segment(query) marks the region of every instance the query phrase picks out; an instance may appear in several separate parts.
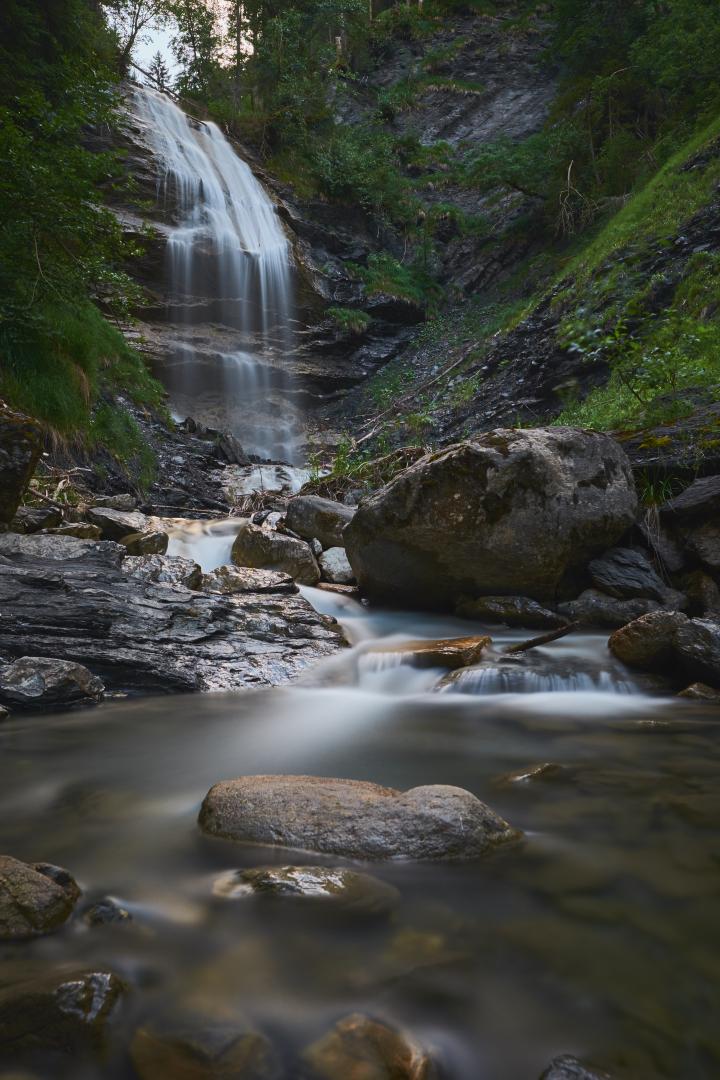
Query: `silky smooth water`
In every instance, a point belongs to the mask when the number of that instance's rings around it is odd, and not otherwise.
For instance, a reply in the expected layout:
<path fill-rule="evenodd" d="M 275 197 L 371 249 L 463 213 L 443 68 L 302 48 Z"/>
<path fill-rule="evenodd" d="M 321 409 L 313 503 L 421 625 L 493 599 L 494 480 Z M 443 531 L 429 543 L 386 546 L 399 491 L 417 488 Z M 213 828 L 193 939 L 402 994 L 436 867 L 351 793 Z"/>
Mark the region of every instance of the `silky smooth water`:
<path fill-rule="evenodd" d="M 292 339 L 293 296 L 290 247 L 270 197 L 215 123 L 196 121 L 183 112 L 170 97 L 143 85 L 134 89 L 134 109 L 159 167 L 158 200 L 170 218 L 165 230 L 169 321 L 177 325 L 172 358 L 159 371 L 169 388 L 173 412 L 234 431 L 249 452 L 267 458 L 293 462 L 297 457 L 297 418 L 292 402 L 292 382 L 284 364 Z M 213 327 L 219 327 L 218 344 L 213 346 Z"/>
<path fill-rule="evenodd" d="M 190 997 L 194 1007 L 264 1031 L 282 1055 L 289 1080 L 298 1079 L 297 1053 L 341 1017 L 357 1009 L 406 1028 L 433 1050 L 450 1080 L 535 1080 L 553 1055 L 572 1051 L 632 1080 L 712 1078 L 719 1074 L 720 887 L 718 713 L 688 701 L 653 698 L 628 688 L 629 676 L 610 662 L 602 637 L 585 635 L 547 645 L 531 670 L 575 671 L 578 664 L 607 674 L 607 687 L 535 691 L 534 680 L 511 693 L 469 685 L 460 693 L 436 692 L 442 672 L 419 672 L 405 664 L 362 668 L 375 643 L 488 629 L 449 618 L 371 610 L 345 597 L 304 589 L 310 599 L 342 619 L 355 646 L 289 688 L 238 694 L 172 697 L 109 703 L 89 712 L 13 719 L 0 728 L 0 849 L 26 860 L 49 860 L 70 868 L 90 899 L 112 894 L 134 914 L 133 923 L 87 929 L 78 918 L 54 936 L 2 948 L 1 982 L 89 965 L 117 971 L 132 989 L 115 1022 L 115 1037 L 104 1060 L 36 1059 L 40 1076 L 131 1078 L 126 1048 L 136 1025 Z M 523 844 L 467 864 L 353 864 L 397 886 L 402 896 L 397 912 L 387 921 L 363 922 L 265 898 L 228 900 L 212 895 L 214 878 L 234 868 L 293 864 L 349 865 L 346 860 L 210 840 L 195 825 L 199 802 L 213 782 L 239 774 L 298 773 L 367 779 L 399 788 L 436 783 L 461 785 L 485 800 L 526 834 Z M 529 779 L 533 766 L 549 761 L 559 768 Z M 498 646 L 525 635 L 495 632 Z"/>

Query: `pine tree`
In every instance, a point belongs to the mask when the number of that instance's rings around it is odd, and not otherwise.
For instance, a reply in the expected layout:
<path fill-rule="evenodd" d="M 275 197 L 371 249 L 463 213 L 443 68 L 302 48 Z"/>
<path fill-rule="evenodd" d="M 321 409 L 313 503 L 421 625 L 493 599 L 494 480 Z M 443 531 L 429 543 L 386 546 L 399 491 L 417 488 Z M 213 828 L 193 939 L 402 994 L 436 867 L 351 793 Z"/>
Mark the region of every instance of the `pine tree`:
<path fill-rule="evenodd" d="M 159 91 L 164 92 L 169 89 L 170 81 L 170 74 L 169 69 L 160 51 L 157 51 L 153 57 L 148 69 L 148 74 Z"/>

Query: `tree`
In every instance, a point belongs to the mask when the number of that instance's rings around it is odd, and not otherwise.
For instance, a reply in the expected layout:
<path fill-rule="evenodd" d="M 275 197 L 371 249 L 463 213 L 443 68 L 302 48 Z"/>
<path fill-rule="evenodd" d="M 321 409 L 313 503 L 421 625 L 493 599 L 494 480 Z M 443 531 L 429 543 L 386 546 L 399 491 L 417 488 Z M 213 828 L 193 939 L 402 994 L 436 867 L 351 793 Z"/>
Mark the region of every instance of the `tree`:
<path fill-rule="evenodd" d="M 177 84 L 183 94 L 206 100 L 210 97 L 221 73 L 221 63 L 222 37 L 219 30 L 218 14 L 209 0 L 168 0 L 167 9 L 174 19 L 176 31 L 171 43 L 174 55 L 181 69 Z"/>
<path fill-rule="evenodd" d="M 136 45 L 146 39 L 148 31 L 160 28 L 167 24 L 168 14 L 165 0 L 102 0 L 109 23 L 118 38 L 119 52 L 118 62 L 121 73 L 125 73 L 132 59 L 132 52 Z"/>
<path fill-rule="evenodd" d="M 169 88 L 170 80 L 170 72 L 161 52 L 157 50 L 149 66 L 147 74 L 150 76 L 154 84 L 159 91 L 164 92 Z"/>

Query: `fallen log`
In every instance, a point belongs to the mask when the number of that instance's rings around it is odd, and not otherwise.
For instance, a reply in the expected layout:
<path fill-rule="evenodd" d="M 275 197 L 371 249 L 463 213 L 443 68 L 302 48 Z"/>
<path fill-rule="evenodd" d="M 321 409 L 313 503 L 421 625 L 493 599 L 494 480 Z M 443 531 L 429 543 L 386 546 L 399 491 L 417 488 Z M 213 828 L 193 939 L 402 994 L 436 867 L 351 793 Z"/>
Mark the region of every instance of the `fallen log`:
<path fill-rule="evenodd" d="M 520 653 L 546 644 L 563 637 L 578 628 L 579 622 L 573 622 L 550 632 L 511 646 L 507 647 L 502 650 L 504 654 L 509 655 Z"/>

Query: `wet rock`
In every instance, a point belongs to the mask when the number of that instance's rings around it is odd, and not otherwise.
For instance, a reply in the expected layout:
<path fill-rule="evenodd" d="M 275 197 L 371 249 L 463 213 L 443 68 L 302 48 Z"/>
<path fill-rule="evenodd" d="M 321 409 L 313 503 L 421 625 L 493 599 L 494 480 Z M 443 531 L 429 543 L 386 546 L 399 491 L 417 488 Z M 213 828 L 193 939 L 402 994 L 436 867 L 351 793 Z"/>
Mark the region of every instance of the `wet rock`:
<path fill-rule="evenodd" d="M 216 568 L 213 572 L 202 575 L 202 587 L 204 591 L 226 595 L 233 595 L 243 593 L 266 593 L 295 594 L 298 590 L 290 574 L 248 567 L 239 567 L 227 565 Z"/>
<path fill-rule="evenodd" d="M 520 834 L 472 794 L 460 788 L 443 785 L 425 786 L 402 792 L 366 782 L 305 776 L 248 776 L 215 784 L 200 807 L 199 824 L 206 833 L 235 841 L 258 843 L 367 859 L 464 859 L 477 857 L 496 846 L 517 838 Z"/>
<path fill-rule="evenodd" d="M 52 506 L 34 507 L 22 506 L 17 511 L 10 524 L 11 530 L 20 533 L 33 533 L 43 529 L 47 529 L 59 526 L 62 520 L 62 512 L 58 507 Z"/>
<path fill-rule="evenodd" d="M 88 522 L 67 522 L 56 527 L 42 530 L 50 535 L 65 536 L 73 537 L 81 539 L 100 540 L 102 535 L 102 531 L 99 527 Z"/>
<path fill-rule="evenodd" d="M 683 622 L 676 630 L 673 643 L 675 653 L 683 669 L 690 677 L 720 687 L 720 622 L 702 619 L 693 619 Z"/>
<path fill-rule="evenodd" d="M 288 528 L 307 540 L 318 538 L 324 548 L 344 547 L 343 532 L 345 527 L 353 518 L 355 511 L 346 505 L 319 496 L 303 495 L 290 500 L 287 507 L 286 518 Z"/>
<path fill-rule="evenodd" d="M 95 903 L 83 912 L 83 921 L 91 927 L 132 921 L 132 914 L 112 897 L 105 897 Z"/>
<path fill-rule="evenodd" d="M 19 504 L 31 478 L 42 448 L 42 432 L 39 424 L 34 420 L 7 407 L 4 403 L 0 402 L 0 525 L 10 523 L 15 515 Z"/>
<path fill-rule="evenodd" d="M 566 624 L 567 619 L 526 597 L 512 596 L 487 596 L 474 599 L 461 599 L 456 606 L 455 613 L 462 618 L 484 621 L 499 622 L 511 627 L 544 628 L 558 628 Z"/>
<path fill-rule="evenodd" d="M 690 532 L 687 541 L 688 550 L 707 568 L 715 572 L 720 571 L 720 514 L 718 519 L 706 522 Z"/>
<path fill-rule="evenodd" d="M 352 584 L 355 580 L 352 568 L 347 558 L 344 548 L 340 547 L 331 547 L 320 554 L 318 559 L 323 580 L 335 584 Z"/>
<path fill-rule="evenodd" d="M 340 867 L 304 866 L 286 866 L 234 871 L 224 874 L 213 885 L 213 894 L 231 899 L 252 895 L 298 900 L 341 908 L 358 915 L 385 915 L 396 907 L 400 898 L 398 890 L 373 876 Z"/>
<path fill-rule="evenodd" d="M 152 579 L 145 566 L 174 567 L 181 561 L 161 556 L 125 557 L 125 548 L 111 542 L 94 543 L 69 537 L 0 535 L 0 557 L 19 548 L 24 553 L 0 558 L 0 656 L 40 655 L 88 665 L 112 691 L 224 690 L 283 684 L 347 643 L 334 620 L 316 613 L 301 595 L 248 593 L 226 596 L 192 591 L 182 585 Z"/>
<path fill-rule="evenodd" d="M 319 539 L 315 538 L 308 541 L 308 542 L 311 549 L 316 558 L 322 554 L 323 550 L 323 546 Z"/>
<path fill-rule="evenodd" d="M 429 1054 L 406 1034 L 378 1020 L 356 1013 L 339 1020 L 330 1032 L 308 1047 L 302 1055 L 311 1070 L 311 1076 L 320 1080 L 411 1080 L 434 1080 L 439 1075 Z"/>
<path fill-rule="evenodd" d="M 700 682 L 695 682 L 678 693 L 678 697 L 720 705 L 720 689 L 716 689 Z"/>
<path fill-rule="evenodd" d="M 169 538 L 167 534 L 161 531 L 133 532 L 123 537 L 120 541 L 126 549 L 127 553 L 132 556 L 155 555 L 164 555 L 167 550 Z"/>
<path fill-rule="evenodd" d="M 26 536 L 18 534 L 0 534 L 0 555 L 6 558 L 33 561 L 40 563 L 39 569 L 43 569 L 43 564 L 48 561 L 60 563 L 81 561 L 94 564 L 98 567 L 118 567 L 127 553 L 121 545 L 115 543 L 84 540 L 69 536 L 56 536 L 37 534 Z M 45 568 L 45 572 L 50 576 L 51 571 Z"/>
<path fill-rule="evenodd" d="M 87 512 L 87 516 L 90 522 L 98 526 L 101 530 L 103 539 L 118 541 L 131 534 L 146 532 L 148 520 L 145 515 L 137 511 L 125 511 L 104 507 L 92 507 Z"/>
<path fill-rule="evenodd" d="M 684 585 L 688 601 L 688 613 L 692 616 L 707 616 L 711 617 L 720 615 L 720 589 L 712 577 L 700 570 L 696 570 L 686 578 Z"/>
<path fill-rule="evenodd" d="M 658 611 L 635 619 L 612 634 L 608 642 L 611 652 L 620 660 L 629 666 L 646 670 L 661 670 L 674 663 L 676 631 L 690 621 L 683 613 Z"/>
<path fill-rule="evenodd" d="M 8 719 L 10 716 L 10 711 L 4 706 L 0 705 L 0 721 Z"/>
<path fill-rule="evenodd" d="M 513 593 L 539 600 L 551 599 L 589 559 L 615 542 L 636 519 L 637 499 L 629 463 L 618 444 L 602 434 L 558 427 L 547 429 L 497 429 L 422 458 L 363 501 L 344 533 L 346 550 L 361 588 L 373 595 L 423 605 L 446 606 L 467 595 Z"/>
<path fill-rule="evenodd" d="M 700 478 L 694 481 L 680 494 L 662 505 L 659 510 L 662 517 L 673 523 L 688 523 L 720 514 L 720 475 L 714 475 Z"/>
<path fill-rule="evenodd" d="M 553 1059 L 548 1067 L 541 1075 L 540 1080 L 612 1080 L 609 1074 L 584 1065 L 575 1057 L 571 1055 L 561 1055 Z"/>
<path fill-rule="evenodd" d="M 601 558 L 590 561 L 588 568 L 592 583 L 599 590 L 614 597 L 623 598 L 645 597 L 655 599 L 662 603 L 666 601 L 669 590 L 645 555 L 640 551 L 630 548 L 614 548 L 604 553 Z"/>
<path fill-rule="evenodd" d="M 126 512 L 130 512 L 137 509 L 137 500 L 131 493 L 123 493 L 121 494 L 102 496 L 95 496 L 92 502 L 93 508 L 103 508 Z"/>
<path fill-rule="evenodd" d="M 627 599 L 619 599 L 595 589 L 586 589 L 576 600 L 558 605 L 558 610 L 569 622 L 578 622 L 584 625 L 618 628 L 642 616 L 658 611 L 662 608 L 662 604 L 655 600 L 641 598 Z"/>
<path fill-rule="evenodd" d="M 430 640 L 422 640 L 374 645 L 368 652 L 372 654 L 387 654 L 400 655 L 405 662 L 421 668 L 443 667 L 452 669 L 463 668 L 479 663 L 493 640 L 487 636 L 476 637 Z"/>
<path fill-rule="evenodd" d="M 538 782 L 553 782 L 569 780 L 573 773 L 565 766 L 551 762 L 540 763 L 499 777 L 494 782 L 495 786 L 502 787 L 510 787 L 516 785 L 526 785 Z"/>
<path fill-rule="evenodd" d="M 137 1030 L 132 1041 L 130 1054 L 135 1071 L 141 1080 L 255 1080 L 279 1080 L 280 1070 L 276 1057 L 267 1039 L 241 1020 L 225 1021 L 181 1011 L 173 1015 L 155 1020 Z"/>
<path fill-rule="evenodd" d="M 0 1051 L 7 1055 L 29 1049 L 54 1050 L 70 1054 L 101 1046 L 112 1013 L 124 991 L 123 983 L 110 972 L 84 971 L 70 975 L 57 975 L 12 986 L 0 992 Z"/>
<path fill-rule="evenodd" d="M 679 573 L 685 565 L 685 556 L 679 542 L 663 524 L 656 513 L 647 512 L 645 519 L 639 523 L 639 529 L 648 547 L 652 552 L 655 561 L 665 573 Z"/>
<path fill-rule="evenodd" d="M 320 571 L 314 554 L 306 542 L 275 532 L 271 532 L 248 523 L 239 532 L 234 542 L 232 550 L 232 560 L 238 566 L 271 569 L 287 573 L 297 582 L 308 585 L 315 585 L 320 580 Z"/>
<path fill-rule="evenodd" d="M 202 587 L 203 577 L 200 566 L 192 560 L 176 556 L 150 555 L 148 556 L 129 556 L 123 560 L 122 569 L 127 576 L 136 581 L 172 584 L 180 585 L 190 590 L 197 590 Z"/>
<path fill-rule="evenodd" d="M 320 581 L 316 587 L 320 590 L 353 597 L 359 597 L 360 591 L 356 585 L 343 585 Z"/>
<path fill-rule="evenodd" d="M 0 856 L 0 940 L 20 940 L 48 934 L 56 930 L 65 923 L 72 913 L 80 891 L 68 872 L 45 864 L 29 865 L 9 856 Z M 0 1014 L 0 1029 L 3 1019 Z"/>
<path fill-rule="evenodd" d="M 103 698 L 105 688 L 103 682 L 81 664 L 47 657 L 24 656 L 0 670 L 0 700 L 10 705 L 25 708 L 52 709 L 95 704 Z"/>

